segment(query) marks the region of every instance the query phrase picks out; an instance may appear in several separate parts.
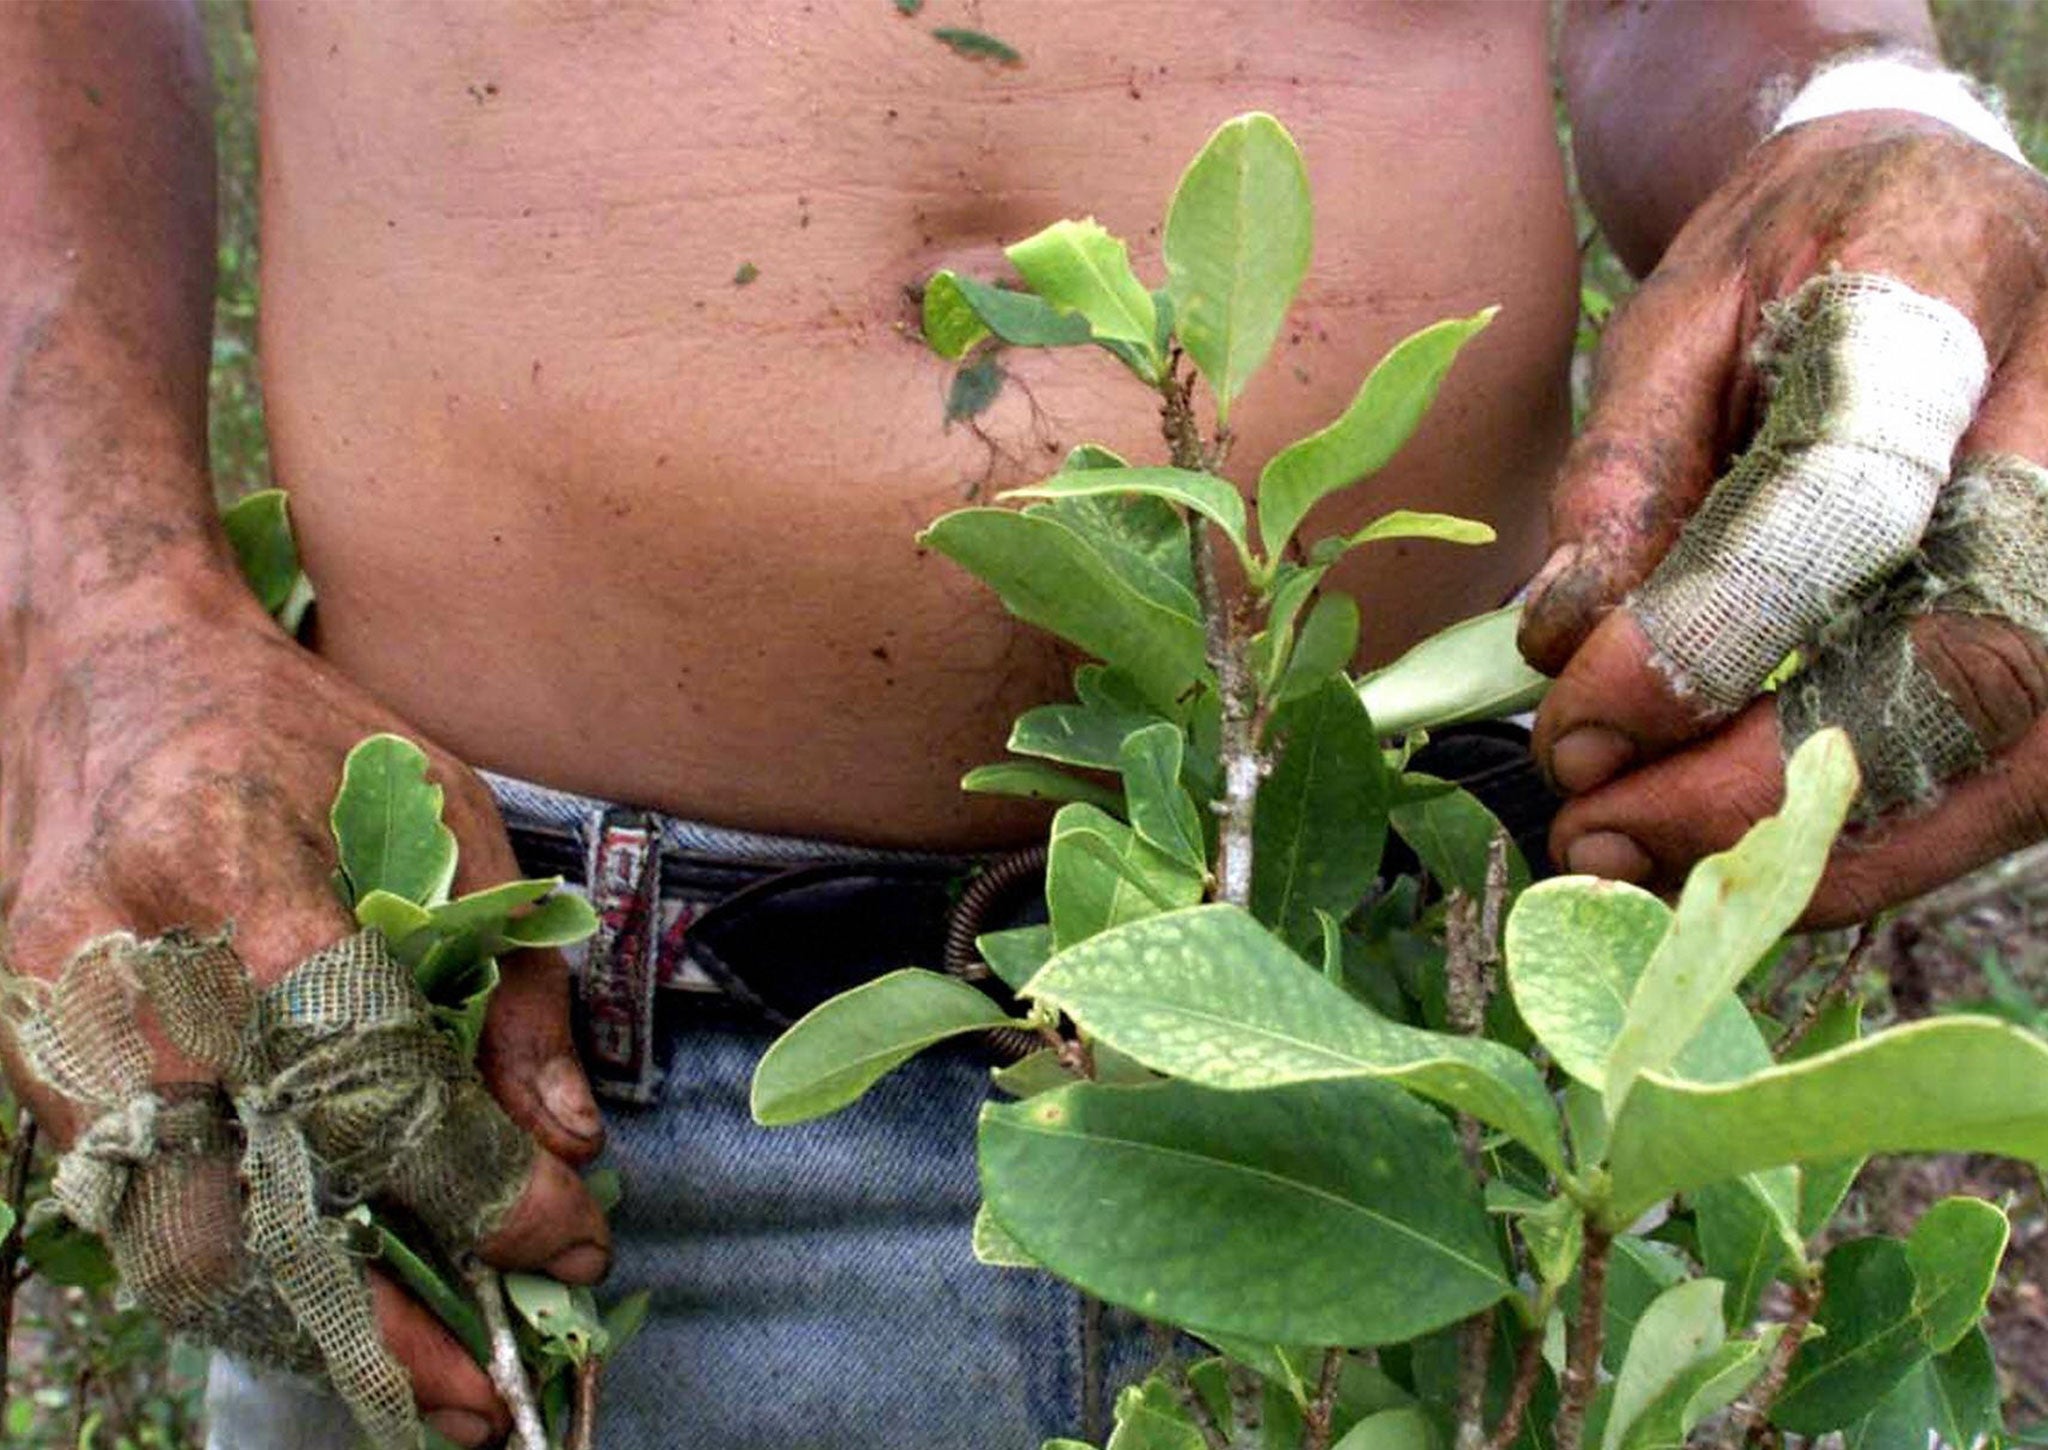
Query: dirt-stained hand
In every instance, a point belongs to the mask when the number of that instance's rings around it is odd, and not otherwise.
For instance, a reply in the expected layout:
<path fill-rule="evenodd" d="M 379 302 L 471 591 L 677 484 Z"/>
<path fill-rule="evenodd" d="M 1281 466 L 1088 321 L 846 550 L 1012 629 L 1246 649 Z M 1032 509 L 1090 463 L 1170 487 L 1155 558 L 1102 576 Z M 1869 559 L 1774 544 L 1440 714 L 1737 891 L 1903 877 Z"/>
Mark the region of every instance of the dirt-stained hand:
<path fill-rule="evenodd" d="M 1551 847 L 1561 866 L 1672 889 L 1697 858 L 1725 847 L 1781 800 L 1784 741 L 1776 703 L 1754 698 L 1789 648 L 1826 662 L 1784 711 L 1794 733 L 1830 722 L 1805 718 L 1818 688 L 1858 741 L 1873 805 L 1906 804 L 1855 829 L 1839 849 L 1807 918 L 1811 926 L 1858 920 L 2048 833 L 2048 649 L 2028 613 L 1944 588 L 1934 568 L 1962 557 L 1995 564 L 1969 494 L 1972 474 L 2029 480 L 2048 459 L 2048 179 L 1936 121 L 1904 112 L 1858 112 L 1798 125 L 1760 146 L 1690 221 L 1604 340 L 1594 408 L 1552 499 L 1553 555 L 1533 586 L 1520 641 L 1530 661 L 1559 679 L 1537 720 L 1537 754 L 1572 800 L 1556 821 Z M 1833 275 L 1899 284 L 1878 312 L 1888 344 L 1873 347 L 1796 315 Z M 1907 680 L 1960 731 L 1962 745 L 1906 751 L 1931 768 L 1923 791 L 1876 759 L 1880 742 L 1908 734 Z M 1998 533 L 2023 585 L 2048 562 L 2048 538 Z"/>
<path fill-rule="evenodd" d="M 235 948 L 261 986 L 356 928 L 328 883 L 334 856 L 326 820 L 345 754 L 368 733 L 418 735 L 276 629 L 237 580 L 208 576 L 123 595 L 119 609 L 43 632 L 0 717 L 0 918 L 13 971 L 53 981 L 83 942 L 114 930 L 150 936 L 177 926 L 210 933 L 232 921 Z M 483 1033 L 478 1066 L 496 1100 L 540 1145 L 525 1191 L 480 1250 L 486 1261 L 589 1284 L 606 1272 L 611 1247 L 603 1216 L 573 1171 L 600 1148 L 602 1125 L 569 1041 L 566 970 L 558 954 L 535 951 L 507 961 Z M 506 1432 L 508 1420 L 485 1375 L 427 1311 L 389 1282 L 373 1276 L 372 1295 L 386 1343 L 409 1369 L 420 1411 L 458 1443 L 480 1444 Z M 520 875 L 489 794 L 461 763 L 425 742 L 461 852 L 456 890 L 476 890 Z M 34 1081 L 10 1044 L 9 1076 L 62 1144 L 84 1128 L 79 1110 Z M 201 1076 L 165 1049 L 157 1080 L 170 1085 Z M 216 1216 L 234 1225 L 239 1184 L 222 1175 Z M 220 1244 L 224 1277 L 242 1247 Z"/>

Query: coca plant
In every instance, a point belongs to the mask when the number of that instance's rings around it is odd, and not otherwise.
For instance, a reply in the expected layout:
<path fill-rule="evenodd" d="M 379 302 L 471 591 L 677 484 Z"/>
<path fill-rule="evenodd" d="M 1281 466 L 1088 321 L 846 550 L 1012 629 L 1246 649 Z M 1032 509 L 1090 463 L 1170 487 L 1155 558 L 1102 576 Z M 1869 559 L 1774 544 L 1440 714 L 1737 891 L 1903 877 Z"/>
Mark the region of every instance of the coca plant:
<path fill-rule="evenodd" d="M 972 507 L 938 519 L 923 539 L 986 581 L 1015 614 L 1085 650 L 1072 701 L 1033 708 L 1015 722 L 1009 762 L 971 772 L 965 786 L 1056 799 L 1045 884 L 1049 923 L 985 934 L 978 948 L 1024 1006 L 1016 1018 L 956 976 L 904 969 L 823 1004 L 772 1046 L 753 1081 L 756 1118 L 781 1125 L 836 1111 L 921 1048 L 958 1035 L 1023 1027 L 1046 1046 L 1000 1072 L 977 1133 L 984 1198 L 974 1248 L 990 1264 L 1038 1267 L 1214 1347 L 1213 1357 L 1172 1360 L 1118 1398 L 1110 1450 L 1422 1450 L 1446 1446 L 1625 1450 L 1844 1434 L 1850 1447 L 1971 1446 L 2003 1435 L 1982 1309 L 2009 1232 L 2000 1209 L 1972 1198 L 1936 1203 L 1906 1238 L 1840 1237 L 1831 1222 L 1866 1154 L 1953 1149 L 2048 1159 L 2048 1044 L 2001 1021 L 1953 1016 L 1862 1035 L 1854 1002 L 1830 1002 L 1789 1025 L 1761 1015 L 1740 990 L 1802 913 L 1857 788 L 1857 764 L 1839 731 L 1817 735 L 1789 761 L 1784 810 L 1693 871 L 1675 905 L 1625 884 L 1572 876 L 1538 883 L 1474 796 L 1406 767 L 1427 726 L 1523 707 L 1541 685 L 1513 658 L 1511 611 L 1467 621 L 1361 683 L 1350 677 L 1359 609 L 1322 584 L 1337 559 L 1390 537 L 1485 543 L 1483 525 L 1404 511 L 1303 544 L 1314 506 L 1372 474 L 1401 446 L 1490 312 L 1425 327 L 1385 356 L 1338 420 L 1275 454 L 1256 479 L 1256 531 L 1238 484 L 1223 476 L 1233 404 L 1270 349 L 1310 257 L 1311 208 L 1302 158 L 1278 122 L 1253 113 L 1221 127 L 1182 177 L 1164 225 L 1165 286 L 1139 281 L 1122 242 L 1091 221 L 1063 221 L 1008 249 L 1021 286 L 938 273 L 923 297 L 928 340 L 971 372 L 1004 347 L 1101 346 L 1159 395 L 1166 463 L 1139 465 L 1087 446 L 1009 507 Z M 1422 861 L 1424 879 L 1378 880 L 1389 831 Z"/>

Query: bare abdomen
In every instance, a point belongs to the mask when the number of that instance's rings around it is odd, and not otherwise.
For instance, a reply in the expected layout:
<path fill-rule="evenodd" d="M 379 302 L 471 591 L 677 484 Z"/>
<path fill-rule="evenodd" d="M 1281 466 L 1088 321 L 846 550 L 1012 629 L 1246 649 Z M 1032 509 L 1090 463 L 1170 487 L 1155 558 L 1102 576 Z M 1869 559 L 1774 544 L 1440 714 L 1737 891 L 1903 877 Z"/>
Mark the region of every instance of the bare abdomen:
<path fill-rule="evenodd" d="M 939 512 L 1042 473 L 1079 440 L 1156 459 L 1155 407 L 1138 384 L 1101 356 L 1009 356 L 1010 383 L 977 432 L 943 422 L 948 368 L 920 347 L 904 292 L 941 264 L 995 270 L 999 246 L 1062 216 L 1092 213 L 1133 240 L 1140 273 L 1158 278 L 1155 228 L 1181 167 L 1220 120 L 1252 107 L 1277 113 L 1304 146 L 1319 207 L 1315 266 L 1272 364 L 1240 403 L 1233 472 L 1248 481 L 1272 448 L 1334 416 L 1384 348 L 1422 323 L 1498 301 L 1503 316 L 1460 364 L 1423 434 L 1351 506 L 1449 508 L 1495 522 L 1503 543 L 1482 555 L 1426 545 L 1375 554 L 1355 576 L 1373 655 L 1504 594 L 1540 549 L 1541 491 L 1564 437 L 1575 258 L 1551 119 L 1541 6 L 1384 7 L 984 4 L 972 22 L 936 0 L 914 21 L 885 6 L 496 7 L 274 6 L 259 19 L 265 117 L 264 344 L 274 449 L 322 596 L 321 648 L 418 725 L 478 763 L 735 825 L 877 841 L 971 844 L 1016 836 L 1028 818 L 957 795 L 960 769 L 997 756 L 1011 714 L 1063 686 L 1065 662 L 913 534 Z M 957 58 L 927 34 L 948 21 L 981 24 L 1024 52 L 1023 69 L 991 69 Z"/>

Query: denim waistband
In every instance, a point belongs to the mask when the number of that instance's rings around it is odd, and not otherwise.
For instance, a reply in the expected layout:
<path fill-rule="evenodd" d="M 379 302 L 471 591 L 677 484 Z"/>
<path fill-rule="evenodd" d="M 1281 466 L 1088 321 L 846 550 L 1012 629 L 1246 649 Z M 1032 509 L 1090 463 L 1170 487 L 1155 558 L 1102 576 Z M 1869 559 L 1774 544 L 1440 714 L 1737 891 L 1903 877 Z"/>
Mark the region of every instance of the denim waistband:
<path fill-rule="evenodd" d="M 657 1029 L 662 1004 L 689 993 L 736 1003 L 762 1031 L 783 1027 L 819 1001 L 902 965 L 960 970 L 961 942 L 971 949 L 976 912 L 953 912 L 973 877 L 991 867 L 972 892 L 987 909 L 986 924 L 1018 924 L 1033 907 L 1039 866 L 1012 871 L 1021 857 L 887 849 L 747 831 L 690 821 L 487 773 L 523 869 L 535 875 L 559 875 L 588 896 L 598 916 L 599 930 L 582 951 L 571 955 L 579 1042 L 596 1089 L 619 1101 L 652 1102 L 663 1075 Z M 1499 722 L 1455 727 L 1428 741 L 1410 766 L 1463 785 L 1493 811 L 1534 867 L 1541 871 L 1548 829 L 1559 803 L 1530 756 L 1527 731 Z M 1390 875 L 1417 867 L 1401 841 L 1390 838 L 1381 868 Z M 982 894 L 998 877 L 1006 881 L 1002 898 Z"/>
<path fill-rule="evenodd" d="M 770 867 L 833 862 L 870 862 L 886 864 L 919 864 L 970 862 L 984 858 L 968 854 L 871 847 L 804 837 L 748 831 L 646 811 L 482 770 L 479 775 L 490 790 L 507 825 L 514 832 L 564 833 L 587 838 L 607 816 L 630 812 L 643 820 L 657 833 L 665 854 L 674 859 L 694 858 L 729 865 Z"/>
<path fill-rule="evenodd" d="M 881 848 L 734 829 L 622 805 L 484 771 L 522 868 L 533 875 L 558 876 L 592 903 L 599 925 L 591 940 L 570 952 L 577 1038 L 595 1089 L 616 1101 L 653 1102 L 663 1079 L 660 1021 L 675 1010 L 676 994 L 693 994 L 701 1017 L 708 997 L 718 996 L 764 1031 L 785 1025 L 815 1001 L 896 965 L 940 966 L 956 886 L 994 858 L 982 855 Z"/>

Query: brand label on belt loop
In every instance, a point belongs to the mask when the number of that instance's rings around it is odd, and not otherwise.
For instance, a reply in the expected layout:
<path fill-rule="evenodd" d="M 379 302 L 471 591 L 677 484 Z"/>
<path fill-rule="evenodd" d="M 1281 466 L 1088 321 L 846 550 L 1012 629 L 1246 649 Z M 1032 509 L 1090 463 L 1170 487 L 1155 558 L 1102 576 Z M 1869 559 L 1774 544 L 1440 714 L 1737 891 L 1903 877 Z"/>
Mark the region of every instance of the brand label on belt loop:
<path fill-rule="evenodd" d="M 586 882 L 598 923 L 580 979 L 579 1003 L 586 1064 L 596 1092 L 641 1105 L 653 1101 L 660 1081 L 654 1050 L 654 1008 L 661 926 L 661 847 L 658 823 L 639 811 L 608 810 L 594 823 Z"/>

